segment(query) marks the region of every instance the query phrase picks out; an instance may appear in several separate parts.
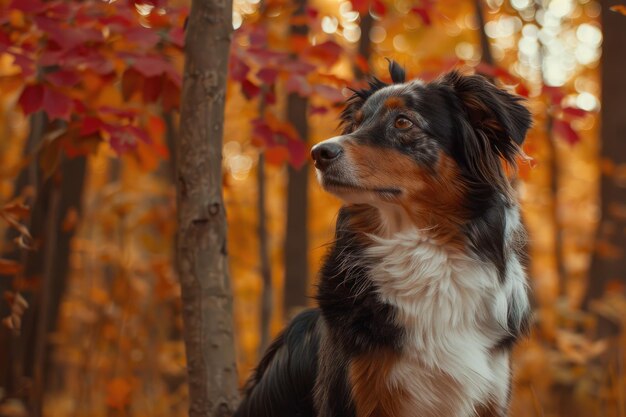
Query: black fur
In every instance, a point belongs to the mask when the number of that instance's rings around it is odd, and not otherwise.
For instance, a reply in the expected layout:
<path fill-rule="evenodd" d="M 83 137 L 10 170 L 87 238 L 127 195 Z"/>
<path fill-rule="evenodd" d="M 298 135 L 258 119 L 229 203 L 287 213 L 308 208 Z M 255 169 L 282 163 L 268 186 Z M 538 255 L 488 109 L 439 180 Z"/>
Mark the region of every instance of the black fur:
<path fill-rule="evenodd" d="M 352 208 L 343 207 L 338 215 L 335 243 L 320 272 L 321 279 L 318 286 L 317 300 L 323 316 L 329 328 L 329 335 L 343 351 L 356 355 L 379 348 L 399 349 L 402 332 L 393 322 L 394 311 L 392 307 L 379 301 L 373 285 L 368 277 L 369 261 L 363 255 L 364 249 L 358 240 L 356 233 L 350 230 L 349 223 Z"/>
<path fill-rule="evenodd" d="M 320 337 L 319 332 L 319 311 L 315 309 L 306 311 L 298 315 L 283 332 L 273 342 L 268 348 L 255 371 L 246 384 L 243 401 L 233 417 L 311 417 L 315 416 L 313 405 L 313 390 L 317 372 L 317 355 Z"/>

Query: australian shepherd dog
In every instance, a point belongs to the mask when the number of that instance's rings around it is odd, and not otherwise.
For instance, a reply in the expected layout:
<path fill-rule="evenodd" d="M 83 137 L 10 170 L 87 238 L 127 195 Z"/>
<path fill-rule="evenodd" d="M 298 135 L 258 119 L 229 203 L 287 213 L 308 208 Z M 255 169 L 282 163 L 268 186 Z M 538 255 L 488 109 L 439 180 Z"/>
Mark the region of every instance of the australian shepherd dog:
<path fill-rule="evenodd" d="M 354 90 L 342 114 L 342 134 L 315 145 L 311 153 L 321 187 L 346 202 L 338 216 L 334 242 L 321 269 L 316 299 L 318 307 L 299 314 L 270 346 L 245 387 L 244 399 L 236 413 L 236 417 L 488 417 L 507 417 L 511 392 L 511 349 L 528 326 L 529 306 L 526 277 L 522 262 L 525 234 L 510 176 L 532 118 L 519 98 L 499 88 L 481 76 L 450 72 L 431 82 L 405 81 L 405 70 L 390 61 L 391 85 L 374 78 L 366 89 Z"/>

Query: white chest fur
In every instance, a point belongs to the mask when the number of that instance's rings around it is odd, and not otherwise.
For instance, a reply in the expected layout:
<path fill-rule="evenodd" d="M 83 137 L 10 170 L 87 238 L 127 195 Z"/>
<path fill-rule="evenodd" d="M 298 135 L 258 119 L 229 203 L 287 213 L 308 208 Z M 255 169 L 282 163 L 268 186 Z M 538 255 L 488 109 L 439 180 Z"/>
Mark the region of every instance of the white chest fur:
<path fill-rule="evenodd" d="M 368 254 L 377 260 L 370 275 L 377 285 L 381 300 L 397 308 L 396 322 L 407 333 L 402 356 L 391 374 L 389 383 L 406 390 L 410 398 L 402 416 L 432 416 L 465 417 L 472 416 L 477 405 L 489 402 L 498 405 L 506 403 L 509 380 L 509 365 L 508 352 L 493 353 L 492 347 L 506 333 L 508 302 L 512 292 L 525 294 L 523 272 L 516 257 L 511 255 L 512 266 L 507 266 L 505 284 L 500 283 L 494 266 L 460 253 L 453 253 L 429 240 L 415 229 L 397 233 L 390 239 L 374 237 L 374 244 L 368 250 Z"/>

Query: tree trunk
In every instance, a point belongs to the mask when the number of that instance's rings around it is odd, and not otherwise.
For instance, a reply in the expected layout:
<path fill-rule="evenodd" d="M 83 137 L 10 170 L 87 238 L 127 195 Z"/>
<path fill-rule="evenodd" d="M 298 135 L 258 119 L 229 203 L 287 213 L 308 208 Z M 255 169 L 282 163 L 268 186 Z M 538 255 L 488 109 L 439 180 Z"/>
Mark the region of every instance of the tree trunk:
<path fill-rule="evenodd" d="M 308 202 L 308 163 L 299 169 L 288 166 L 287 213 L 286 236 L 284 246 L 285 278 L 284 298 L 285 316 L 289 318 L 300 309 L 307 305 L 308 275 L 308 220 L 307 216 Z M 295 128 L 303 141 L 308 141 L 308 123 L 306 114 L 308 103 L 307 99 L 291 92 L 288 97 L 287 108 L 287 119 Z M 306 36 L 309 28 L 305 25 L 292 25 L 290 29 L 291 36 Z M 293 16 L 305 14 L 306 0 L 296 0 L 297 8 Z"/>
<path fill-rule="evenodd" d="M 618 167 L 626 165 L 626 143 L 623 137 L 626 127 L 626 120 L 623 109 L 626 98 L 626 84 L 623 79 L 624 68 L 626 68 L 626 54 L 622 53 L 626 42 L 626 17 L 618 13 L 610 11 L 610 7 L 623 2 L 606 0 L 602 5 L 603 46 L 601 75 L 602 79 L 601 140 L 601 164 L 603 168 L 600 189 L 601 220 L 598 226 L 596 241 L 589 274 L 589 282 L 583 306 L 588 307 L 591 301 L 602 298 L 608 283 L 615 282 L 626 286 L 626 263 L 624 259 L 626 252 L 626 220 L 622 208 L 626 199 L 626 187 L 624 183 L 623 175 L 619 175 Z M 609 332 L 611 326 L 606 323 L 600 328 L 603 333 Z"/>
<path fill-rule="evenodd" d="M 188 23 L 185 44 L 185 64 L 179 137 L 177 144 L 176 182 L 178 211 L 177 268 L 181 283 L 185 342 L 189 377 L 190 417 L 219 417 L 231 415 L 238 401 L 237 382 L 233 335 L 232 294 L 228 270 L 226 221 L 222 189 L 222 143 L 224 120 L 225 91 L 227 82 L 228 55 L 232 30 L 232 0 L 193 0 Z"/>
<path fill-rule="evenodd" d="M 21 345 L 25 336 L 24 331 L 19 338 L 13 335 L 11 331 L 4 326 L 0 326 L 0 387 L 4 389 L 6 398 L 17 396 L 21 388 L 23 373 L 22 349 Z M 47 120 L 42 110 L 31 115 L 29 119 L 29 133 L 24 146 L 23 158 L 27 158 L 34 154 L 36 148 L 41 141 Z M 32 187 L 33 191 L 37 189 L 39 170 L 37 158 L 33 158 L 29 164 L 22 169 L 16 180 L 13 195 L 17 197 L 23 193 L 26 187 Z M 13 290 L 13 276 L 0 274 L 0 296 L 6 292 Z M 19 248 L 16 247 L 1 256 L 4 258 L 19 261 L 27 257 Z M 5 237 L 5 242 L 12 242 L 18 236 L 18 232 L 9 227 Z M 0 317 L 6 317 L 9 313 L 8 303 L 0 302 Z M 23 318 L 23 327 L 25 330 L 32 309 L 27 309 Z M 25 203 L 32 208 L 34 199 L 32 194 Z M 26 293 L 27 300 L 32 306 L 32 300 Z M 33 229 L 29 226 L 29 230 L 33 233 Z"/>
<path fill-rule="evenodd" d="M 260 270 L 262 281 L 261 312 L 261 327 L 260 325 L 261 341 L 259 347 L 259 353 L 262 355 L 270 341 L 271 334 L 270 329 L 272 310 L 272 279 L 270 258 L 269 251 L 269 243 L 266 220 L 267 219 L 266 200 L 265 158 L 263 154 L 260 153 L 257 168 L 257 190 L 258 196 L 257 200 L 258 212 L 258 229 Z"/>
<path fill-rule="evenodd" d="M 371 55 L 371 42 L 369 36 L 371 29 L 373 28 L 374 22 L 373 18 L 368 10 L 367 12 L 360 16 L 360 23 L 361 35 L 358 46 L 358 54 L 367 62 L 369 67 Z M 354 65 L 353 68 L 355 79 L 360 80 L 364 79 L 366 76 L 358 65 Z"/>

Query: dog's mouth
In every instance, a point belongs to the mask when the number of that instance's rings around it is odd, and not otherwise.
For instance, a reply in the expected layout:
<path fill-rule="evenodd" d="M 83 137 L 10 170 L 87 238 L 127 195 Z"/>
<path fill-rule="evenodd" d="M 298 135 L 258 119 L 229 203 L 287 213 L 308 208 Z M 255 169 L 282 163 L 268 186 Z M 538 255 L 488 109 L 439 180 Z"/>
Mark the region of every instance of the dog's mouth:
<path fill-rule="evenodd" d="M 327 191 L 339 193 L 354 192 L 367 192 L 381 194 L 387 196 L 396 196 L 401 194 L 401 189 L 390 187 L 380 187 L 370 188 L 362 186 L 358 184 L 342 181 L 332 177 L 322 176 L 321 181 L 322 185 Z"/>

